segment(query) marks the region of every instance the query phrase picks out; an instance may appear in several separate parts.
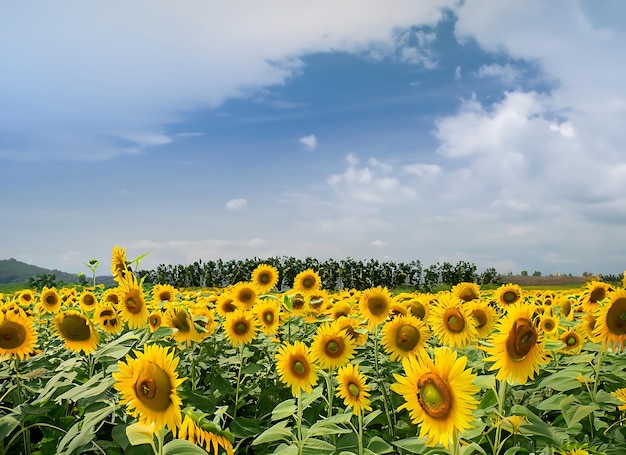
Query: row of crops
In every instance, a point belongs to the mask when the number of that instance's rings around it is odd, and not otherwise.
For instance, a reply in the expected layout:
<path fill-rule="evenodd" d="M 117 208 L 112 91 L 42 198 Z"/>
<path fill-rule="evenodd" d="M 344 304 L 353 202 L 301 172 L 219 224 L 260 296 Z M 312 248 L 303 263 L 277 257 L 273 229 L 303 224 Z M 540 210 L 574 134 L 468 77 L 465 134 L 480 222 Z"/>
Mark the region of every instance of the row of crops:
<path fill-rule="evenodd" d="M 321 276 L 313 267 L 298 272 L 287 290 L 277 290 L 280 273 L 272 264 L 258 264 L 245 279 L 224 287 L 180 288 L 167 284 L 149 285 L 129 269 L 124 249 L 114 247 L 111 266 L 117 285 L 106 289 L 102 286 L 26 289 L 0 296 L 0 454 L 38 453 L 165 454 L 415 454 L 623 454 L 626 450 L 626 386 L 624 348 L 626 344 L 626 291 L 623 283 L 616 285 L 594 280 L 575 290 L 529 291 L 509 283 L 489 291 L 472 282 L 460 282 L 447 292 L 396 292 L 375 283 L 365 289 L 326 290 Z"/>

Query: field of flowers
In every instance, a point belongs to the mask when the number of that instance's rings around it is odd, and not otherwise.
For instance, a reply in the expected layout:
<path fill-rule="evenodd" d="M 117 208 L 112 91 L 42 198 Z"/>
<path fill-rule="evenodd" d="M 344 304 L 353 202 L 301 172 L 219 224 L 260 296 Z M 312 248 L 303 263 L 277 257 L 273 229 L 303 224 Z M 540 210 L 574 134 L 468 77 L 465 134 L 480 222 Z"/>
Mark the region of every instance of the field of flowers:
<path fill-rule="evenodd" d="M 113 248 L 111 268 L 118 286 L 25 289 L 0 297 L 0 454 L 221 454 L 486 454 L 626 454 L 626 290 L 595 279 L 577 290 L 531 291 L 510 283 L 489 291 L 467 281 L 439 293 L 395 292 L 380 286 L 331 292 L 323 289 L 319 274 L 311 268 L 297 274 L 290 290 L 277 292 L 278 271 L 272 265 L 260 264 L 247 280 L 224 288 L 178 289 L 166 284 L 146 286 L 131 270 L 123 248 Z"/>

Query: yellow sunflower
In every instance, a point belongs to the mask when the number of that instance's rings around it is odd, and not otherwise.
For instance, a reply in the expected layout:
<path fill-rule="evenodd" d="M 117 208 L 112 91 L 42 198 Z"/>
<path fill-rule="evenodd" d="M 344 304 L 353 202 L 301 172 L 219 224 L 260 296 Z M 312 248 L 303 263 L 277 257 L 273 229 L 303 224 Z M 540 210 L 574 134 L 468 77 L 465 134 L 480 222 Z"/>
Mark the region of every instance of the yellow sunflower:
<path fill-rule="evenodd" d="M 184 344 L 188 346 L 195 342 L 201 341 L 201 337 L 195 327 L 194 322 L 189 312 L 183 308 L 172 308 L 167 310 L 164 316 L 165 323 L 171 328 L 176 329 L 171 336 L 177 343 Z M 147 322 L 151 325 L 150 321 Z"/>
<path fill-rule="evenodd" d="M 190 311 L 192 316 L 195 324 L 197 324 L 202 330 L 198 332 L 201 339 L 203 339 L 211 335 L 214 331 L 217 325 L 215 319 L 213 312 L 210 309 L 203 305 L 194 305 Z"/>
<path fill-rule="evenodd" d="M 511 384 L 525 384 L 529 379 L 533 379 L 538 372 L 541 365 L 549 363 L 550 358 L 549 353 L 544 348 L 541 337 L 532 321 L 533 308 L 527 304 L 514 304 L 502 318 L 497 325 L 497 331 L 489 339 L 490 346 L 484 349 L 490 356 L 484 359 L 488 362 L 495 362 L 489 370 L 498 370 L 497 379 L 503 381 L 507 381 Z"/>
<path fill-rule="evenodd" d="M 565 344 L 558 352 L 569 355 L 578 354 L 580 353 L 585 342 L 587 338 L 582 327 L 575 327 L 574 329 L 566 331 L 561 335 L 559 339 Z"/>
<path fill-rule="evenodd" d="M 341 317 L 348 317 L 352 312 L 352 307 L 347 299 L 341 299 L 343 300 L 338 300 L 334 302 L 329 310 L 329 314 L 332 319 L 335 320 L 339 319 Z"/>
<path fill-rule="evenodd" d="M 249 343 L 257 337 L 257 322 L 254 317 L 253 313 L 240 309 L 228 314 L 223 324 L 223 327 L 227 338 L 232 345 L 236 347 L 240 345 Z"/>
<path fill-rule="evenodd" d="M 74 310 L 66 310 L 54 316 L 54 324 L 58 337 L 64 341 L 66 348 L 78 352 L 82 350 L 85 354 L 89 354 L 97 348 L 100 338 L 98 333 L 90 319 L 84 315 Z"/>
<path fill-rule="evenodd" d="M 552 340 L 558 338 L 559 324 L 559 320 L 551 314 L 543 314 L 538 319 L 538 327 L 540 332 L 545 335 L 545 339 Z"/>
<path fill-rule="evenodd" d="M 397 410 L 407 409 L 413 423 L 420 424 L 420 438 L 427 438 L 426 444 L 431 447 L 441 443 L 447 449 L 460 434 L 474 427 L 473 423 L 475 419 L 471 413 L 478 407 L 478 401 L 473 397 L 480 389 L 472 383 L 476 375 L 466 368 L 467 360 L 465 356 L 458 357 L 454 351 L 446 346 L 434 349 L 434 360 L 427 358 L 406 357 L 402 363 L 405 376 L 394 374 L 396 382 L 391 385 L 392 390 L 403 397 L 405 401 Z"/>
<path fill-rule="evenodd" d="M 297 396 L 300 391 L 311 393 L 313 386 L 317 384 L 318 378 L 318 368 L 316 364 L 311 361 L 309 348 L 301 341 L 295 341 L 293 344 L 287 343 L 280 346 L 276 355 L 276 365 L 280 380 L 287 386 L 291 387 L 293 397 Z"/>
<path fill-rule="evenodd" d="M 118 372 L 111 374 L 116 381 L 114 387 L 121 394 L 120 405 L 127 405 L 127 412 L 138 420 L 143 425 L 154 425 L 154 432 L 157 433 L 165 426 L 172 430 L 178 428 L 182 422 L 181 407 L 181 400 L 177 393 L 177 388 L 186 378 L 179 379 L 176 370 L 180 359 L 174 355 L 174 351 L 170 352 L 166 348 L 156 345 L 144 345 L 144 352 L 134 351 L 135 359 L 127 354 L 126 361 L 118 361 Z"/>
<path fill-rule="evenodd" d="M 572 301 L 567 296 L 560 295 L 556 301 L 556 305 L 559 309 L 559 315 L 563 317 L 568 321 L 572 321 L 576 312 L 576 307 Z"/>
<path fill-rule="evenodd" d="M 620 388 L 611 393 L 611 395 L 615 396 L 617 398 L 623 403 L 617 407 L 619 410 L 626 411 L 626 388 Z"/>
<path fill-rule="evenodd" d="M 34 303 L 35 299 L 35 293 L 33 290 L 29 289 L 25 289 L 18 292 L 18 300 L 19 304 L 23 307 L 28 307 L 32 305 Z"/>
<path fill-rule="evenodd" d="M 83 290 L 79 296 L 79 304 L 82 311 L 85 312 L 91 311 L 95 309 L 98 303 L 98 299 L 93 291 L 89 290 Z"/>
<path fill-rule="evenodd" d="M 178 292 L 174 287 L 168 284 L 156 284 L 152 289 L 152 293 L 153 301 L 158 303 L 164 301 L 170 303 L 176 301 L 176 296 Z"/>
<path fill-rule="evenodd" d="M 450 292 L 456 297 L 461 300 L 465 302 L 471 302 L 475 301 L 480 300 L 480 288 L 478 284 L 471 282 L 462 282 L 453 286 Z"/>
<path fill-rule="evenodd" d="M 347 317 L 341 317 L 336 321 L 338 326 L 339 330 L 345 331 L 347 336 L 349 337 L 355 342 L 356 346 L 361 346 L 365 344 L 368 338 L 369 331 L 366 324 L 362 324 L 358 319 Z"/>
<path fill-rule="evenodd" d="M 523 301 L 523 293 L 522 288 L 518 285 L 509 283 L 501 286 L 497 289 L 494 296 L 498 304 L 501 308 L 505 309 L 509 306 Z"/>
<path fill-rule="evenodd" d="M 65 305 L 67 307 L 71 307 L 76 301 L 77 296 L 77 292 L 76 288 L 70 288 L 64 287 L 60 289 L 61 302 L 61 306 Z"/>
<path fill-rule="evenodd" d="M 11 312 L 4 314 L 0 312 L 0 357 L 7 356 L 23 359 L 30 356 L 38 340 L 38 336 L 33 326 L 33 322 L 29 319 L 23 316 Z"/>
<path fill-rule="evenodd" d="M 477 330 L 474 324 L 471 316 L 470 307 L 451 293 L 447 292 L 440 295 L 432 307 L 429 322 L 434 335 L 438 337 L 440 344 L 458 348 L 462 348 L 468 346 L 476 340 L 478 336 Z"/>
<path fill-rule="evenodd" d="M 404 301 L 404 303 L 407 308 L 409 313 L 419 319 L 423 321 L 428 321 L 430 313 L 430 302 L 431 298 L 427 296 L 423 296 Z"/>
<path fill-rule="evenodd" d="M 494 329 L 498 314 L 493 307 L 480 301 L 470 304 L 470 314 L 475 326 L 479 338 L 483 339 L 489 337 Z"/>
<path fill-rule="evenodd" d="M 261 331 L 267 334 L 276 334 L 280 325 L 280 312 L 281 308 L 277 300 L 273 298 L 269 298 L 262 301 L 254 307 L 253 312 L 259 324 Z"/>
<path fill-rule="evenodd" d="M 130 329 L 139 329 L 147 326 L 147 319 L 150 313 L 145 298 L 143 290 L 137 280 L 136 276 L 132 273 L 127 273 L 125 277 L 119 279 L 119 306 L 120 316 L 128 325 Z"/>
<path fill-rule="evenodd" d="M 110 304 L 115 308 L 117 308 L 120 299 L 119 292 L 119 288 L 111 288 L 104 291 L 100 299 L 101 303 Z"/>
<path fill-rule="evenodd" d="M 310 268 L 297 274 L 294 280 L 293 289 L 295 291 L 306 295 L 308 293 L 316 290 L 321 289 L 322 285 L 320 276 L 317 272 Z"/>
<path fill-rule="evenodd" d="M 238 309 L 235 302 L 233 297 L 230 292 L 225 292 L 220 295 L 217 299 L 216 304 L 216 308 L 215 308 L 217 312 L 220 316 L 225 317 L 230 313 L 234 312 Z"/>
<path fill-rule="evenodd" d="M 49 287 L 44 287 L 41 292 L 39 298 L 39 302 L 37 306 L 37 310 L 41 313 L 51 313 L 55 314 L 59 312 L 61 308 L 61 298 L 58 293 L 55 287 L 47 288 Z"/>
<path fill-rule="evenodd" d="M 161 312 L 162 311 L 154 311 L 149 315 L 148 320 L 148 324 L 150 328 L 150 331 L 153 333 L 161 326 L 163 322 L 163 318 Z"/>
<path fill-rule="evenodd" d="M 392 360 L 398 361 L 408 356 L 426 356 L 426 344 L 431 335 L 426 323 L 411 315 L 399 316 L 384 324 L 382 331 L 382 343 L 385 350 Z"/>
<path fill-rule="evenodd" d="M 319 316 L 330 308 L 332 304 L 331 303 L 330 297 L 328 292 L 324 290 L 315 290 L 306 295 L 305 312 L 310 315 Z"/>
<path fill-rule="evenodd" d="M 305 314 L 306 301 L 305 297 L 301 293 L 297 293 L 294 295 L 289 296 L 289 301 L 291 305 L 290 312 L 290 316 L 299 316 Z"/>
<path fill-rule="evenodd" d="M 370 398 L 370 388 L 367 384 L 365 375 L 359 371 L 358 365 L 348 364 L 339 368 L 337 375 L 338 385 L 336 396 L 344 400 L 344 404 L 352 408 L 353 414 L 358 415 L 364 411 L 371 411 Z"/>
<path fill-rule="evenodd" d="M 100 303 L 96 308 L 93 317 L 97 326 L 109 334 L 113 334 L 117 333 L 123 328 L 117 310 L 110 304 Z"/>
<path fill-rule="evenodd" d="M 604 350 L 611 348 L 616 351 L 622 351 L 626 346 L 626 289 L 618 289 L 609 293 L 607 297 L 608 300 L 599 310 L 595 312 L 596 320 L 595 326 L 593 330 L 593 336 L 599 342 L 601 342 Z"/>
<path fill-rule="evenodd" d="M 385 321 L 389 315 L 391 306 L 391 295 L 387 288 L 379 287 L 373 287 L 363 291 L 359 300 L 359 309 L 361 316 L 367 320 L 370 326 L 376 325 Z"/>
<path fill-rule="evenodd" d="M 121 248 L 117 245 L 115 245 L 112 251 L 112 255 L 111 270 L 114 280 L 118 282 L 125 277 L 130 271 L 126 257 L 126 253 L 125 248 Z"/>
<path fill-rule="evenodd" d="M 239 282 L 232 287 L 230 294 L 236 307 L 242 309 L 247 310 L 251 309 L 257 300 L 257 292 L 256 288 L 254 284 L 250 282 Z"/>
<path fill-rule="evenodd" d="M 318 364 L 323 369 L 328 370 L 332 370 L 341 366 L 350 361 L 354 355 L 355 351 L 355 342 L 348 336 L 344 330 L 341 330 L 336 322 L 328 322 L 320 325 L 317 330 L 316 334 L 314 335 L 310 349 L 312 360 Z"/>
<path fill-rule="evenodd" d="M 278 282 L 279 277 L 279 273 L 276 267 L 266 264 L 259 264 L 253 271 L 251 277 L 251 282 L 257 287 L 259 294 L 265 294 L 271 292 Z"/>
<path fill-rule="evenodd" d="M 174 435 L 177 439 L 187 440 L 194 444 L 204 448 L 209 453 L 213 455 L 219 455 L 223 449 L 227 455 L 234 455 L 233 445 L 234 439 L 231 433 L 222 430 L 213 423 L 206 419 L 204 414 L 198 411 L 191 409 L 186 409 L 183 413 L 184 417 L 179 428 L 172 431 Z"/>
<path fill-rule="evenodd" d="M 596 310 L 600 308 L 600 304 L 609 294 L 613 290 L 609 284 L 595 280 L 586 283 L 585 287 L 579 298 L 580 303 L 583 310 L 588 313 L 592 313 Z"/>

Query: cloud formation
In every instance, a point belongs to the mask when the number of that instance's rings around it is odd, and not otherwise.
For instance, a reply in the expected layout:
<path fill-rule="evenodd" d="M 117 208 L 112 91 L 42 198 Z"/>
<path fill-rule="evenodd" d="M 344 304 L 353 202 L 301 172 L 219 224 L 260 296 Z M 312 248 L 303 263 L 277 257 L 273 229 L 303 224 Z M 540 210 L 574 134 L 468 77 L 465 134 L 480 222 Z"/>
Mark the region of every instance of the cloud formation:
<path fill-rule="evenodd" d="M 247 200 L 242 198 L 236 198 L 238 199 L 233 199 L 228 201 L 226 204 L 226 208 L 229 210 L 241 210 L 247 207 Z"/>
<path fill-rule="evenodd" d="M 315 150 L 318 146 L 317 137 L 313 134 L 299 138 L 299 143 L 303 145 L 307 150 L 311 151 Z"/>

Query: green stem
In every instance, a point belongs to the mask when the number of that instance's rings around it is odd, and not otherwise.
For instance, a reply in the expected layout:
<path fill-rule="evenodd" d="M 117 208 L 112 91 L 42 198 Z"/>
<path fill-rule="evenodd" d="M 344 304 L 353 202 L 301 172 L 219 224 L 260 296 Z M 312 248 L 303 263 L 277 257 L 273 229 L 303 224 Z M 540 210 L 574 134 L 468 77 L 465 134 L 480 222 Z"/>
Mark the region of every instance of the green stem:
<path fill-rule="evenodd" d="M 167 430 L 168 431 L 165 426 L 157 433 L 156 433 L 158 445 L 157 448 L 157 455 L 163 455 L 164 451 L 164 441 Z"/>
<path fill-rule="evenodd" d="M 498 409 L 497 414 L 498 420 L 494 444 L 494 453 L 496 454 L 500 453 L 500 449 L 502 430 L 502 421 L 504 417 L 503 415 L 504 403 L 506 395 L 507 382 L 506 381 L 498 381 L 499 385 L 498 392 Z"/>
<path fill-rule="evenodd" d="M 16 386 L 18 398 L 18 406 L 23 404 L 23 394 L 21 381 L 19 371 L 19 360 L 17 356 L 14 359 L 14 365 L 16 376 Z M 30 431 L 27 431 L 23 421 L 21 421 L 20 425 L 23 437 L 24 453 L 26 455 L 30 455 L 31 451 L 30 440 Z"/>
<path fill-rule="evenodd" d="M 332 380 L 333 370 L 332 370 L 328 372 L 324 372 L 324 376 L 325 378 L 328 395 L 328 417 L 329 419 L 332 415 L 333 395 L 334 394 Z"/>
<path fill-rule="evenodd" d="M 598 389 L 601 366 L 603 358 L 603 353 L 605 352 L 601 349 L 598 356 L 595 371 L 595 378 L 591 396 L 593 402 L 594 401 L 595 403 L 596 394 Z"/>
<path fill-rule="evenodd" d="M 364 451 L 363 444 L 363 409 L 360 409 L 359 413 L 358 414 L 358 455 L 363 455 Z"/>
<path fill-rule="evenodd" d="M 240 343 L 240 362 L 239 367 L 236 384 L 236 391 L 234 408 L 233 415 L 233 421 L 236 417 L 238 407 L 239 395 L 242 371 L 243 367 L 244 357 L 244 343 Z"/>
<path fill-rule="evenodd" d="M 380 373 L 379 362 L 378 358 L 379 350 L 378 346 L 379 324 L 376 325 L 374 332 L 374 352 L 375 368 L 377 379 L 378 384 L 383 396 L 383 403 L 389 427 L 389 432 L 392 441 L 394 438 L 394 427 L 389 410 L 388 399 L 384 381 Z"/>
<path fill-rule="evenodd" d="M 299 389 L 297 397 L 297 423 L 296 421 L 297 428 L 297 436 L 298 440 L 297 444 L 298 452 L 297 450 L 298 455 L 302 455 L 303 445 L 304 441 L 302 435 L 302 416 L 303 412 L 302 405 L 302 391 L 303 390 Z"/>

